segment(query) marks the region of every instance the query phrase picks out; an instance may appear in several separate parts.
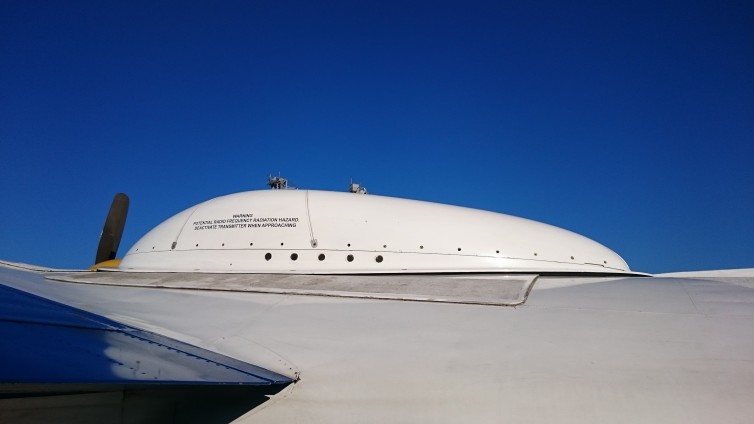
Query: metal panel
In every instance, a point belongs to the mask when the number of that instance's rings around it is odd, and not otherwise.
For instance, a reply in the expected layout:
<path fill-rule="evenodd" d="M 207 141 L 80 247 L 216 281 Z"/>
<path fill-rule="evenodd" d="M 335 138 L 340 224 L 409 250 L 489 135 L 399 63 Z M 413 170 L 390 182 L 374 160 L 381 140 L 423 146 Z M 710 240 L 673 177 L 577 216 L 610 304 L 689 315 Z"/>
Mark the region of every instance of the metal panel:
<path fill-rule="evenodd" d="M 78 283 L 124 286 L 269 293 L 396 300 L 514 306 L 522 305 L 537 276 L 524 274 L 512 275 L 356 275 L 311 275 L 161 273 L 103 272 L 80 272 L 76 273 L 51 273 L 45 278 L 58 281 Z"/>

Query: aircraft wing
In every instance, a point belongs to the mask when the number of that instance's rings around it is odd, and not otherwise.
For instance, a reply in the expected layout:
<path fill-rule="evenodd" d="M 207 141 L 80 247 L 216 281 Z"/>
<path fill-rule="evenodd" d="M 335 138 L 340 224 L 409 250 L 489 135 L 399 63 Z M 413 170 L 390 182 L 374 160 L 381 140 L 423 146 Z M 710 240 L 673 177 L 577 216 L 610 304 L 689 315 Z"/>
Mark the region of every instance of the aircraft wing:
<path fill-rule="evenodd" d="M 258 407 L 251 406 L 237 421 L 246 423 L 431 422 L 501 422 L 619 423 L 650 422 L 677 423 L 748 422 L 754 414 L 754 299 L 754 272 L 674 277 L 594 277 L 512 276 L 508 280 L 495 276 L 426 276 L 423 280 L 401 281 L 389 276 L 376 277 L 381 289 L 364 290 L 362 277 L 315 280 L 307 288 L 304 275 L 292 279 L 237 275 L 223 282 L 209 275 L 138 276 L 130 273 L 90 273 L 88 280 L 74 273 L 38 272 L 0 267 L 1 284 L 100 315 L 130 327 L 160 335 L 282 374 L 296 381 Z M 338 290 L 350 278 L 356 282 L 345 290 Z M 391 299 L 387 292 L 391 284 L 397 287 Z"/>
<path fill-rule="evenodd" d="M 0 268 L 0 421 L 5 422 L 228 422 L 267 400 L 267 396 L 276 393 L 292 382 L 292 378 L 201 348 L 23 291 L 25 285 L 34 283 L 37 272 Z"/>

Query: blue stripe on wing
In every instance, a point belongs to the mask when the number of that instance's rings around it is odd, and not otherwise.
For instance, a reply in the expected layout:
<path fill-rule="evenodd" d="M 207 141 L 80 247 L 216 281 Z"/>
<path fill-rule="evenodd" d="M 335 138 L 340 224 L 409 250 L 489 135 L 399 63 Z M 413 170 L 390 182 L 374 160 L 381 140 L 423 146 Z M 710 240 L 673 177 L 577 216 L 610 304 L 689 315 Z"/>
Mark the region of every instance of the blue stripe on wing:
<path fill-rule="evenodd" d="M 22 384 L 29 383 L 78 383 L 82 384 L 99 383 L 132 384 L 245 385 L 285 385 L 292 382 L 290 378 L 251 364 L 153 333 L 135 328 L 79 309 L 0 284 L 0 383 Z"/>

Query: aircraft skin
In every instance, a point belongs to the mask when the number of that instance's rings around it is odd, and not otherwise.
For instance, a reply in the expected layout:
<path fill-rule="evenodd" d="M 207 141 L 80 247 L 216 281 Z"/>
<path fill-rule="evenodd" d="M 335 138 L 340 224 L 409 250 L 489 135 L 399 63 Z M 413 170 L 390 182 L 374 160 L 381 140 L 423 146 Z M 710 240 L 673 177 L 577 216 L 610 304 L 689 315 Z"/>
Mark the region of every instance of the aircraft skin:
<path fill-rule="evenodd" d="M 587 264 L 581 275 L 466 273 L 435 275 L 352 275 L 341 271 L 329 276 L 242 274 L 229 277 L 216 274 L 121 272 L 79 273 L 29 270 L 9 265 L 0 266 L 0 283 L 271 370 L 297 380 L 267 401 L 236 420 L 243 423 L 424 422 L 616 423 L 656 422 L 671 423 L 752 422 L 754 407 L 754 270 L 650 277 L 632 275 L 627 266 L 622 275 L 603 276 Z M 175 258 L 176 270 L 186 265 L 181 258 Z M 326 243 L 326 233 L 316 238 Z"/>

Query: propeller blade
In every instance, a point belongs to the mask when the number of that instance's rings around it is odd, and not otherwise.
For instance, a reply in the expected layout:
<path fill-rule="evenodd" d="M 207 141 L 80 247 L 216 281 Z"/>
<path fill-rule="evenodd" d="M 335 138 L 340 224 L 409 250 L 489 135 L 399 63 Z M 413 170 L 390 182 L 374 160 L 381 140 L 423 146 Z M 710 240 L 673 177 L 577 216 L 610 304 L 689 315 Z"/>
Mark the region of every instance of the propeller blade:
<path fill-rule="evenodd" d="M 115 259 L 125 225 L 129 203 L 129 197 L 121 192 L 115 195 L 112 203 L 103 228 L 96 254 L 95 265 L 108 260 Z"/>

